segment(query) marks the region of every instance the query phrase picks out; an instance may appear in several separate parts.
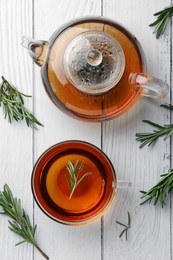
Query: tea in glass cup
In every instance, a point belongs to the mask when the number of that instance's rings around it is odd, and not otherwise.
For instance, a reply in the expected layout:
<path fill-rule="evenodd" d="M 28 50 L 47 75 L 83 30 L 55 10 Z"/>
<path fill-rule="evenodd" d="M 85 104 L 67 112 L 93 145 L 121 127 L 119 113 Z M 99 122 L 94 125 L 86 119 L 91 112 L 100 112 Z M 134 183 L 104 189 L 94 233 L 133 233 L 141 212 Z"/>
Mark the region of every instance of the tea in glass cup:
<path fill-rule="evenodd" d="M 79 225 L 89 223 L 102 216 L 109 207 L 114 197 L 115 197 L 117 184 L 116 175 L 115 171 L 108 157 L 97 147 L 89 143 L 81 141 L 64 141 L 66 142 L 59 143 L 53 146 L 43 153 L 36 163 L 33 170 L 31 183 L 34 197 L 37 203 L 44 213 L 54 220 L 63 224 L 72 225 Z"/>

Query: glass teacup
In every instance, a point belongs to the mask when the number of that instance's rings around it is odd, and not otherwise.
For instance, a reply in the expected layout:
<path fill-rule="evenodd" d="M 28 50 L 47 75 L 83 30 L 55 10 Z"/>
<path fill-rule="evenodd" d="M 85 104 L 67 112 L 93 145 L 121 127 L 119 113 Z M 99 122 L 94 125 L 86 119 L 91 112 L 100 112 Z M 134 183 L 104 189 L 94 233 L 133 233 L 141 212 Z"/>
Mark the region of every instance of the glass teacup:
<path fill-rule="evenodd" d="M 81 141 L 66 141 L 57 144 L 51 147 L 42 154 L 36 163 L 33 170 L 31 184 L 34 197 L 38 205 L 44 213 L 54 220 L 63 224 L 72 225 L 79 225 L 89 223 L 105 214 L 115 197 L 117 188 L 117 180 L 114 168 L 108 157 L 97 147 L 89 143 Z M 70 161 L 72 165 L 79 163 L 79 165 L 84 164 L 79 174 L 81 175 L 76 177 L 82 179 L 71 196 L 69 182 L 70 175 L 67 169 L 67 166 Z M 122 183 L 121 186 L 126 186 L 130 183 Z M 83 179 L 81 177 L 87 173 L 88 173 Z"/>

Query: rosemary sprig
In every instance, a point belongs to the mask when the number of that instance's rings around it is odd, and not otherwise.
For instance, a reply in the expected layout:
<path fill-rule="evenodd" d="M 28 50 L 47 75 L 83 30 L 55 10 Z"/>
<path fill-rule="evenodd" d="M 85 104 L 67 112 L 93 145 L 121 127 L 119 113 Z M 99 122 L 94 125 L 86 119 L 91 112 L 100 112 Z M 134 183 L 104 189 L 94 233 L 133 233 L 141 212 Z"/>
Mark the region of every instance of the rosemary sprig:
<path fill-rule="evenodd" d="M 153 199 L 154 201 L 154 205 L 156 205 L 159 200 L 160 202 L 162 207 L 166 204 L 165 201 L 166 198 L 168 194 L 173 188 L 173 169 L 171 169 L 165 174 L 160 175 L 160 177 L 163 177 L 159 182 L 146 192 L 147 191 L 140 191 L 143 195 L 142 194 L 141 199 L 146 199 L 139 205 L 145 204 L 143 203 L 149 202 L 149 205 Z"/>
<path fill-rule="evenodd" d="M 166 141 L 173 133 L 173 124 L 160 125 L 148 120 L 143 120 L 143 122 L 153 126 L 158 130 L 153 130 L 153 132 L 143 133 L 136 133 L 136 140 L 140 142 L 142 144 L 138 147 L 140 148 L 142 148 L 146 145 L 150 146 L 156 142 L 160 137 L 164 136 L 163 140 Z M 173 110 L 173 106 L 170 104 L 163 104 L 160 106 L 170 110 Z"/>
<path fill-rule="evenodd" d="M 92 172 L 88 172 L 84 174 L 80 177 L 79 176 L 82 170 L 83 170 L 84 162 L 79 163 L 78 159 L 74 164 L 70 161 L 68 161 L 68 165 L 66 167 L 68 171 L 69 175 L 70 176 L 65 175 L 70 191 L 70 194 L 69 199 L 71 199 L 74 192 L 76 188 L 83 179 L 87 176 L 92 174 Z"/>
<path fill-rule="evenodd" d="M 32 243 L 37 250 L 42 254 L 45 259 L 49 259 L 49 258 L 40 248 L 34 238 L 37 226 L 38 225 L 31 226 L 29 218 L 24 209 L 22 208 L 20 199 L 14 198 L 12 193 L 8 185 L 6 184 L 5 184 L 1 193 L 0 191 L 0 205 L 3 210 L 4 211 L 0 213 L 7 216 L 12 219 L 12 221 L 8 221 L 9 223 L 9 229 L 13 232 L 19 235 L 23 240 L 20 242 L 16 244 L 16 246 L 25 242 L 27 242 Z"/>
<path fill-rule="evenodd" d="M 124 227 L 125 227 L 122 231 L 119 236 L 120 239 L 124 233 L 125 234 L 126 240 L 127 242 L 127 236 L 128 232 L 131 227 L 131 219 L 129 211 L 128 213 L 127 211 L 128 215 L 128 224 L 126 225 L 118 221 L 116 221 L 116 223 Z"/>
<path fill-rule="evenodd" d="M 170 110 L 173 110 L 173 105 L 169 104 L 163 104 L 159 106 L 162 107 L 163 107 Z"/>
<path fill-rule="evenodd" d="M 13 120 L 18 121 L 25 119 L 27 126 L 30 127 L 37 128 L 36 125 L 43 126 L 34 116 L 24 104 L 24 100 L 23 97 L 32 97 L 30 96 L 22 93 L 18 90 L 2 76 L 2 81 L 0 85 L 0 106 L 2 106 L 5 120 L 6 119 L 6 117 L 11 124 Z"/>
<path fill-rule="evenodd" d="M 151 27 L 155 27 L 154 31 L 152 32 L 156 34 L 156 38 L 159 38 L 165 31 L 167 26 L 170 19 L 173 14 L 173 5 L 169 5 L 171 6 L 166 7 L 162 10 L 158 12 L 157 12 L 153 15 L 157 17 L 157 18 L 154 22 L 149 25 Z"/>
<path fill-rule="evenodd" d="M 136 140 L 140 142 L 142 144 L 138 147 L 141 148 L 142 148 L 146 145 L 150 146 L 155 143 L 158 139 L 159 137 L 164 136 L 165 136 L 163 140 L 166 141 L 173 133 L 173 124 L 168 125 L 164 125 L 162 126 L 152 122 L 148 120 L 143 120 L 144 123 L 147 123 L 153 126 L 159 130 L 153 130 L 153 132 L 147 133 L 136 133 Z"/>

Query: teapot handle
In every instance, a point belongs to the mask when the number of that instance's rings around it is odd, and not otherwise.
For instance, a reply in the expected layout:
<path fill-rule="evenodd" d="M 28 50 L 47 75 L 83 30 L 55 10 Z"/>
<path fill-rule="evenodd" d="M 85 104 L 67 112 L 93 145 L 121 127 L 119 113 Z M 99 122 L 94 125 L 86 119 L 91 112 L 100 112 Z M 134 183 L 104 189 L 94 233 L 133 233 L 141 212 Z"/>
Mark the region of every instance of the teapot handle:
<path fill-rule="evenodd" d="M 129 76 L 129 83 L 132 85 L 143 89 L 142 95 L 149 97 L 151 97 L 157 99 L 165 98 L 169 91 L 169 87 L 168 84 L 161 80 L 152 76 L 148 75 L 144 73 L 131 73 Z"/>

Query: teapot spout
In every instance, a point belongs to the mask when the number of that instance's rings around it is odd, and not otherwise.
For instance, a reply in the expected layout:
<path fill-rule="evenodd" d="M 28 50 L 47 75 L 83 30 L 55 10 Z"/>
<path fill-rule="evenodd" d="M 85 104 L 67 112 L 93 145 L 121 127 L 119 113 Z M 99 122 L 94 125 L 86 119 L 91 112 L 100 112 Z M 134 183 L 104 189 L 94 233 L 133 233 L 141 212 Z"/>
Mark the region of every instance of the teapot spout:
<path fill-rule="evenodd" d="M 44 63 L 46 58 L 49 45 L 47 41 L 38 41 L 29 37 L 23 36 L 21 45 L 29 50 L 29 53 L 32 58 L 37 65 L 42 66 Z"/>

